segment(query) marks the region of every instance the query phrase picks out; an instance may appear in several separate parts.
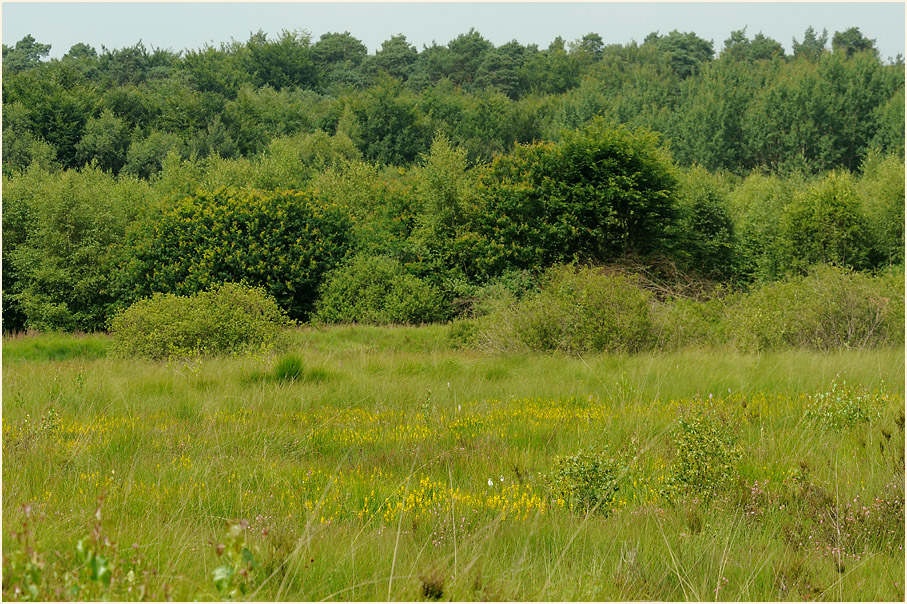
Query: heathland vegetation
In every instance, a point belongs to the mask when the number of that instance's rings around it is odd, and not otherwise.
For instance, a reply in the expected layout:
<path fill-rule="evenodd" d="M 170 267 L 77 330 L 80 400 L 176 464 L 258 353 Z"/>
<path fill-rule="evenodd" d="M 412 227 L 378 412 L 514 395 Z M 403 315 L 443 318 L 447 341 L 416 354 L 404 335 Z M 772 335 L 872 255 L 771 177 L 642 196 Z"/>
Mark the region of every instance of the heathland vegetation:
<path fill-rule="evenodd" d="M 3 51 L 3 599 L 588 599 L 904 599 L 904 62 L 880 59 L 872 41 L 853 28 L 831 36 L 808 29 L 791 54 L 763 34 L 732 33 L 721 52 L 693 33 L 650 34 L 642 43 L 606 45 L 596 33 L 541 49 L 514 41 L 496 48 L 475 30 L 419 52 L 400 34 L 372 55 L 349 33 L 311 37 L 295 31 L 177 53 L 142 46 L 103 51 L 78 43 L 61 59 L 43 60 L 49 49 L 29 36 Z"/>

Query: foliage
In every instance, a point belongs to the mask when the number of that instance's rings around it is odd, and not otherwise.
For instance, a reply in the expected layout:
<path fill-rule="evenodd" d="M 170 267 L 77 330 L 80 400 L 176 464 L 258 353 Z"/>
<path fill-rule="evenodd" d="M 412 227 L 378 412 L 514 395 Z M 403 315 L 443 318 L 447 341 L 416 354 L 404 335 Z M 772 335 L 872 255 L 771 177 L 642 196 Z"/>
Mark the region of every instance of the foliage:
<path fill-rule="evenodd" d="M 114 275 L 123 253 L 122 242 L 129 224 L 137 218 L 149 196 L 147 184 L 133 179 L 116 179 L 97 168 L 87 168 L 80 172 L 71 171 L 48 173 L 37 169 L 4 184 L 4 317 L 14 319 L 9 323 L 4 322 L 4 329 L 8 331 L 25 328 L 41 330 L 91 331 L 102 329 L 113 306 L 117 304 Z M 22 324 L 18 323 L 16 314 L 5 314 L 10 308 L 22 313 Z"/>
<path fill-rule="evenodd" d="M 903 265 L 905 242 L 904 238 L 905 178 L 904 160 L 893 155 L 881 156 L 877 154 L 870 154 L 862 167 L 862 176 L 856 184 L 861 203 L 860 214 L 865 217 L 868 229 L 874 241 L 874 264 Z"/>
<path fill-rule="evenodd" d="M 623 467 L 619 461 L 610 457 L 606 451 L 588 453 L 581 451 L 573 455 L 555 458 L 555 470 L 551 478 L 551 497 L 556 500 L 563 500 L 569 509 L 584 513 L 597 512 L 607 516 L 610 512 L 610 506 L 614 503 L 619 487 Z"/>
<path fill-rule="evenodd" d="M 593 268 L 579 268 L 564 266 L 549 271 L 538 293 L 492 312 L 481 320 L 479 340 L 482 347 L 499 350 L 524 348 L 536 351 L 562 351 L 572 353 L 611 352 L 633 352 L 647 349 L 652 337 L 652 326 L 648 308 L 651 295 L 641 288 L 635 278 L 618 274 L 612 274 Z"/>
<path fill-rule="evenodd" d="M 866 220 L 860 212 L 860 203 L 852 178 L 847 173 L 830 173 L 820 181 L 796 193 L 781 217 L 781 230 L 789 266 L 795 270 L 819 263 L 823 263 L 855 269 L 867 268 L 871 244 Z"/>
<path fill-rule="evenodd" d="M 335 204 L 320 201 L 301 191 L 278 190 L 266 192 L 250 190 L 220 189 L 212 193 L 201 192 L 164 206 L 158 214 L 136 226 L 130 239 L 131 257 L 124 270 L 124 284 L 135 299 L 158 291 L 187 296 L 219 283 L 234 281 L 263 287 L 293 319 L 304 319 L 313 307 L 323 275 L 343 259 L 349 244 L 350 218 L 346 211 Z"/>
<path fill-rule="evenodd" d="M 97 501 L 90 535 L 80 538 L 66 553 L 54 552 L 54 557 L 38 549 L 35 527 L 47 521 L 46 515 L 28 503 L 19 508 L 23 516 L 21 531 L 12 533 L 13 543 L 10 548 L 4 547 L 3 564 L 3 595 L 5 600 L 26 601 L 61 601 L 69 599 L 91 601 L 137 601 L 170 599 L 170 586 L 156 584 L 157 570 L 149 566 L 136 544 L 123 553 L 105 532 L 102 525 L 102 506 L 104 498 L 102 494 Z"/>
<path fill-rule="evenodd" d="M 665 493 L 669 498 L 693 494 L 709 498 L 727 486 L 736 475 L 736 465 L 742 456 L 729 427 L 718 417 L 711 413 L 701 412 L 691 413 L 677 422 L 671 433 L 671 440 L 675 453 L 672 470 L 666 482 Z"/>
<path fill-rule="evenodd" d="M 810 395 L 807 407 L 806 417 L 819 423 L 825 427 L 834 430 L 846 429 L 858 423 L 879 419 L 884 400 L 880 393 L 874 393 L 859 390 L 847 385 L 844 379 L 840 384 L 834 379 L 829 390 Z"/>
<path fill-rule="evenodd" d="M 110 321 L 110 330 L 113 336 L 111 353 L 123 357 L 138 357 L 158 360 L 205 355 L 236 354 L 248 352 L 267 352 L 282 346 L 281 328 L 290 323 L 285 314 L 263 290 L 230 283 L 226 283 L 218 287 L 189 296 L 180 296 L 159 293 L 150 298 L 140 300 L 113 316 Z"/>
<path fill-rule="evenodd" d="M 762 350 L 790 346 L 821 350 L 849 347 L 861 347 L 890 344 L 897 345 L 903 343 L 903 271 L 881 278 L 877 278 L 831 266 L 821 265 L 813 268 L 809 275 L 790 278 L 784 281 L 766 284 L 727 303 L 725 323 L 728 338 L 744 350 Z"/>
<path fill-rule="evenodd" d="M 681 266 L 688 271 L 715 278 L 729 277 L 736 272 L 737 255 L 734 225 L 728 208 L 727 187 L 719 176 L 710 175 L 704 168 L 697 166 L 680 174 L 677 195 L 678 200 L 677 209 L 679 217 L 677 228 L 677 240 L 674 256 L 681 260 Z"/>
<path fill-rule="evenodd" d="M 222 563 L 212 571 L 212 580 L 220 598 L 232 601 L 242 598 L 254 588 L 257 580 L 257 572 L 260 566 L 256 558 L 255 551 L 247 545 L 245 535 L 249 525 L 246 520 L 228 522 L 228 529 L 226 543 L 219 543 L 215 548 Z"/>
<path fill-rule="evenodd" d="M 622 128 L 610 128 L 600 119 L 577 131 L 564 133 L 559 144 L 544 143 L 518 147 L 509 155 L 497 157 L 478 177 L 484 200 L 476 212 L 476 229 L 483 242 L 477 268 L 491 276 L 509 268 L 538 270 L 553 264 L 577 260 L 606 261 L 631 252 L 645 254 L 663 250 L 669 226 L 675 218 L 674 178 L 670 170 L 670 161 L 658 147 L 656 135 Z"/>
<path fill-rule="evenodd" d="M 399 261 L 385 256 L 371 256 L 360 254 L 327 275 L 317 306 L 315 319 L 327 323 L 351 322 L 379 324 L 407 323 L 412 324 L 432 322 L 450 318 L 450 306 L 436 287 L 424 280 L 407 272 Z"/>

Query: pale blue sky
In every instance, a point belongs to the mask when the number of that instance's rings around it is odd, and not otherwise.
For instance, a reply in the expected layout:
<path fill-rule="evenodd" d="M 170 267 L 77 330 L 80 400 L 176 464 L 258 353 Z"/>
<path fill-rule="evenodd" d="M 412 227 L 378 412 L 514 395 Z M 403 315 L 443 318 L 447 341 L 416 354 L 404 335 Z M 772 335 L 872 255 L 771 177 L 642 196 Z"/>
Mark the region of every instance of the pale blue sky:
<path fill-rule="evenodd" d="M 713 42 L 717 53 L 732 30 L 746 28 L 750 37 L 760 32 L 781 42 L 790 53 L 792 36 L 801 41 L 805 29 L 811 25 L 819 32 L 826 27 L 830 39 L 834 32 L 857 26 L 867 37 L 876 39 L 883 60 L 905 52 L 905 4 L 901 2 L 856 2 L 852 3 L 778 2 L 747 3 L 603 2 L 389 2 L 278 2 L 274 3 L 214 2 L 79 3 L 73 2 L 3 2 L 1 6 L 3 43 L 10 45 L 30 33 L 40 42 L 52 44 L 51 57 L 61 57 L 74 44 L 82 41 L 95 47 L 120 48 L 142 40 L 148 47 L 169 48 L 176 51 L 235 40 L 246 41 L 251 32 L 261 29 L 273 37 L 284 29 L 305 29 L 315 41 L 325 32 L 347 31 L 364 42 L 372 54 L 393 34 L 403 33 L 419 49 L 433 41 L 444 44 L 473 27 L 497 46 L 514 38 L 524 44 L 535 43 L 544 49 L 558 34 L 570 42 L 592 31 L 600 34 L 607 43 L 640 42 L 651 31 L 689 30 Z"/>

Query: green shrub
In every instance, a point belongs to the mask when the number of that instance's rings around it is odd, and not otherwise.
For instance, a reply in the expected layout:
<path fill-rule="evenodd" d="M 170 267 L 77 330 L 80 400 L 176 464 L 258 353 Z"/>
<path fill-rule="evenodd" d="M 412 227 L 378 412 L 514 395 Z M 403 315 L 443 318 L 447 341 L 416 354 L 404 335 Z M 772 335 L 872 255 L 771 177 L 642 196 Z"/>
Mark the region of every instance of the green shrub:
<path fill-rule="evenodd" d="M 610 274 L 594 268 L 578 268 L 567 266 L 550 270 L 539 292 L 521 301 L 500 308 L 481 319 L 479 341 L 485 347 L 499 350 L 521 348 L 538 351 L 561 351 L 573 353 L 600 352 L 636 352 L 647 348 L 652 342 L 652 326 L 648 310 L 651 294 L 640 287 L 637 278 L 616 274 Z"/>
<path fill-rule="evenodd" d="M 875 260 L 877 264 L 903 264 L 905 244 L 904 233 L 905 215 L 905 167 L 903 158 L 896 155 L 881 156 L 877 153 L 870 153 L 862 166 L 862 176 L 857 185 L 862 204 L 862 214 L 866 219 L 872 233 L 875 245 Z"/>
<path fill-rule="evenodd" d="M 156 360 L 201 355 L 236 354 L 247 352 L 267 352 L 280 347 L 282 327 L 290 323 L 275 301 L 261 289 L 235 284 L 226 284 L 188 297 L 157 293 L 151 298 L 140 300 L 111 318 L 110 327 L 113 337 L 112 352 L 117 355 L 148 358 Z"/>
<path fill-rule="evenodd" d="M 571 511 L 608 513 L 618 491 L 621 468 L 620 462 L 608 456 L 606 452 L 585 453 L 581 451 L 574 455 L 556 458 L 555 470 L 551 480 L 551 495 L 554 500 L 562 500 Z"/>
<path fill-rule="evenodd" d="M 478 334 L 478 324 L 474 319 L 461 318 L 450 323 L 448 327 L 447 338 L 448 343 L 454 348 L 468 348 L 476 343 Z"/>
<path fill-rule="evenodd" d="M 800 347 L 821 350 L 903 343 L 904 276 L 896 272 L 881 278 L 821 264 L 813 269 L 810 275 L 764 285 L 728 303 L 725 327 L 730 340 L 743 350 L 765 350 L 783 347 Z"/>
<path fill-rule="evenodd" d="M 720 176 L 711 174 L 699 165 L 679 173 L 677 198 L 679 219 L 675 243 L 674 255 L 686 272 L 692 272 L 711 277 L 727 277 L 736 273 L 736 240 L 733 222 L 730 216 L 727 187 Z"/>
<path fill-rule="evenodd" d="M 656 347 L 663 350 L 680 348 L 688 346 L 707 346 L 716 344 L 722 341 L 724 336 L 722 326 L 725 310 L 725 301 L 721 298 L 701 300 L 682 298 L 677 298 L 662 302 L 658 302 L 649 307 Z"/>
<path fill-rule="evenodd" d="M 131 237 L 132 260 L 124 269 L 127 293 L 133 299 L 159 292 L 190 295 L 221 283 L 240 282 L 263 287 L 293 319 L 305 319 L 311 311 L 324 274 L 338 264 L 347 252 L 350 234 L 350 216 L 337 204 L 320 202 L 303 192 L 286 190 L 268 191 L 221 189 L 213 193 L 199 193 L 168 205 L 159 215 L 143 223 Z"/>
<path fill-rule="evenodd" d="M 872 253 L 872 245 L 868 223 L 861 213 L 861 203 L 852 177 L 846 172 L 831 172 L 821 180 L 798 191 L 780 217 L 780 227 L 784 241 L 783 245 L 789 268 L 803 272 L 806 267 L 818 263 L 828 263 L 855 269 L 869 268 L 869 259 Z"/>
<path fill-rule="evenodd" d="M 360 254 L 343 266 L 331 272 L 326 279 L 317 307 L 316 319 L 326 323 L 416 324 L 438 321 L 449 318 L 451 312 L 450 305 L 435 286 L 420 278 L 407 273 L 405 267 L 397 260 L 383 256 L 371 256 Z"/>
<path fill-rule="evenodd" d="M 849 427 L 858 423 L 881 417 L 881 409 L 884 403 L 881 393 L 871 393 L 866 390 L 860 391 L 847 385 L 846 381 L 838 382 L 834 380 L 829 391 L 816 393 L 809 396 L 806 414 L 807 418 L 818 422 L 827 428 L 835 430 Z"/>
<path fill-rule="evenodd" d="M 123 242 L 127 227 L 148 204 L 149 186 L 129 177 L 116 178 L 96 168 L 87 167 L 80 172 L 72 171 L 49 173 L 39 169 L 31 169 L 25 174 L 3 180 L 3 299 L 4 331 L 26 328 L 44 331 L 93 331 L 103 329 L 116 302 L 114 276 L 123 254 Z"/>
<path fill-rule="evenodd" d="M 735 467 L 741 456 L 740 450 L 735 446 L 735 440 L 728 426 L 712 415 L 705 412 L 701 412 L 681 419 L 672 431 L 672 444 L 676 452 L 671 473 L 668 477 L 664 493 L 669 497 L 676 495 L 694 494 L 706 497 L 713 495 L 728 484 L 735 477 Z"/>
<path fill-rule="evenodd" d="M 474 228 L 477 235 L 474 264 L 477 273 L 486 277 L 497 275 L 507 269 L 541 270 L 554 264 L 576 261 L 607 261 L 630 253 L 647 254 L 665 251 L 671 225 L 675 218 L 675 181 L 670 157 L 661 149 L 656 135 L 650 132 L 609 127 L 603 120 L 597 118 L 579 130 L 563 132 L 559 143 L 543 142 L 515 147 L 510 154 L 498 156 L 478 174 L 480 200 L 474 211 Z"/>

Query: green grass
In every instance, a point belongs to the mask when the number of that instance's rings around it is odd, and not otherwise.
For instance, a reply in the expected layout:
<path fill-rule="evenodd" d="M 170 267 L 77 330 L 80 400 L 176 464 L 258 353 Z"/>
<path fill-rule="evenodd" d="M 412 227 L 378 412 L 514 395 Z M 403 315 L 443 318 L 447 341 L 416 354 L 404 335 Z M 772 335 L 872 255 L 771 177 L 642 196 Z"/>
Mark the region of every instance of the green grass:
<path fill-rule="evenodd" d="M 106 356 L 109 345 L 109 337 L 102 334 L 88 334 L 77 336 L 66 334 L 46 334 L 39 336 L 29 335 L 3 336 L 3 361 L 60 361 L 74 359 L 98 359 Z"/>
<path fill-rule="evenodd" d="M 857 350 L 818 354 L 798 350 L 751 355 L 721 349 L 624 356 L 492 356 L 449 348 L 444 326 L 415 328 L 344 327 L 296 330 L 289 352 L 302 360 L 298 380 L 278 379 L 280 358 L 209 358 L 187 362 L 156 363 L 80 356 L 27 358 L 24 349 L 74 348 L 79 339 L 61 336 L 3 339 L 3 507 L 4 599 L 21 599 L 33 585 L 39 599 L 122 599 L 387 600 L 625 600 L 634 599 L 853 600 L 904 599 L 904 350 Z M 607 509 L 585 514 L 552 495 L 558 460 L 581 452 L 601 451 L 618 462 L 617 490 Z M 683 459 L 732 464 L 731 477 L 711 491 L 668 487 Z M 678 441 L 679 421 L 706 418 L 736 451 L 720 460 L 707 435 Z M 813 396 L 833 389 L 841 400 Z"/>

